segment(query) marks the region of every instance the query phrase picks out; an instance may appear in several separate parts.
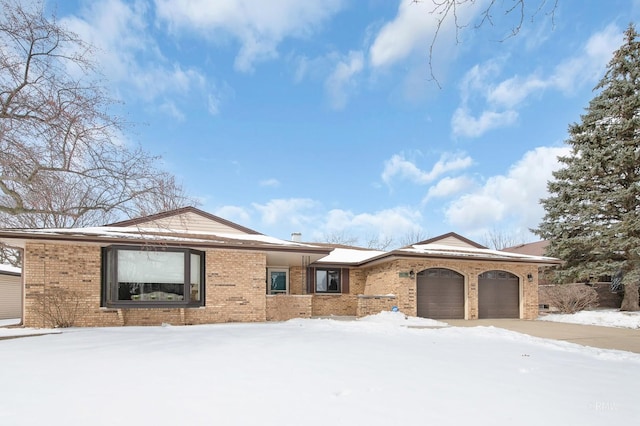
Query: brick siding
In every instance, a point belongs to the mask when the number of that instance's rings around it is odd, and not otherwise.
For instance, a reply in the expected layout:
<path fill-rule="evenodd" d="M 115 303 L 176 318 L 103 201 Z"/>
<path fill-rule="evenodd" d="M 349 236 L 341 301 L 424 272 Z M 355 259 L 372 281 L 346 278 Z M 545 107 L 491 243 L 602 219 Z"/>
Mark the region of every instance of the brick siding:
<path fill-rule="evenodd" d="M 377 314 L 383 311 L 391 311 L 394 306 L 396 306 L 397 300 L 396 296 L 368 296 L 360 295 L 357 299 L 357 316 L 360 317 Z"/>
<path fill-rule="evenodd" d="M 266 298 L 266 321 L 285 321 L 294 318 L 310 318 L 312 315 L 312 295 L 268 295 Z"/>
<path fill-rule="evenodd" d="M 413 316 L 417 315 L 417 301 L 416 297 L 417 285 L 417 278 L 412 278 L 407 275 L 412 269 L 415 274 L 423 270 L 431 268 L 444 268 L 453 270 L 463 275 L 465 280 L 466 298 L 466 319 L 478 319 L 478 275 L 491 270 L 497 270 L 510 272 L 519 278 L 521 295 L 521 306 L 520 319 L 535 319 L 538 315 L 538 269 L 536 265 L 503 262 L 452 260 L 454 259 L 402 259 L 369 268 L 368 267 L 364 295 L 382 295 L 393 294 L 398 298 L 397 305 L 403 313 Z M 532 281 L 528 281 L 527 274 L 532 274 Z"/>
<path fill-rule="evenodd" d="M 28 243 L 26 247 L 24 264 L 25 296 L 24 325 L 28 327 L 50 327 L 54 325 L 43 318 L 38 311 L 39 302 L 43 296 L 54 294 L 57 288 L 69 290 L 73 295 L 77 295 L 79 315 L 74 326 L 102 326 L 179 324 L 198 324 L 224 322 L 253 322 L 266 320 L 266 304 L 265 279 L 266 257 L 265 253 L 239 250 L 210 250 L 206 252 L 205 307 L 191 308 L 105 308 L 100 306 L 101 290 L 101 248 L 95 245 L 49 244 Z M 70 310 L 72 300 L 65 307 Z"/>
<path fill-rule="evenodd" d="M 329 316 L 333 315 L 340 316 L 355 316 L 357 308 L 357 296 L 346 294 L 317 294 L 313 296 L 312 315 L 315 316 Z"/>
<path fill-rule="evenodd" d="M 79 316 L 75 326 L 102 326 L 180 324 L 199 324 L 229 322 L 251 322 L 315 316 L 364 316 L 391 309 L 394 305 L 407 315 L 417 315 L 416 287 L 417 279 L 407 276 L 411 269 L 415 273 L 430 268 L 447 268 L 461 273 L 465 280 L 467 319 L 478 318 L 478 275 L 488 270 L 500 270 L 510 272 L 519 278 L 521 290 L 521 318 L 532 319 L 538 316 L 538 270 L 536 265 L 440 259 L 401 259 L 362 269 L 352 268 L 349 273 L 349 294 L 322 294 L 306 295 L 306 273 L 303 267 L 291 267 L 289 271 L 289 295 L 266 296 L 266 254 L 258 251 L 242 250 L 207 250 L 205 256 L 205 306 L 195 308 L 101 308 L 101 248 L 93 244 L 33 243 L 26 244 L 23 270 L 25 286 L 24 325 L 30 327 L 51 327 L 38 313 L 38 304 L 42 297 L 55 293 L 56 289 L 67 289 L 77 299 Z M 531 282 L 526 279 L 530 272 L 534 278 Z"/>

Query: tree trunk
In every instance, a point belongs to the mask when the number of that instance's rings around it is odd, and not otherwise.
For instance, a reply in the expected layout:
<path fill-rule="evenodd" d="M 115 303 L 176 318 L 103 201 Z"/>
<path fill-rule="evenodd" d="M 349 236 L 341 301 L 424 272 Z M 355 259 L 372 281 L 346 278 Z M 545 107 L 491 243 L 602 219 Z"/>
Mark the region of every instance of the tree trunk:
<path fill-rule="evenodd" d="M 624 295 L 620 310 L 623 311 L 640 311 L 639 294 L 638 283 L 626 283 L 624 287 Z"/>

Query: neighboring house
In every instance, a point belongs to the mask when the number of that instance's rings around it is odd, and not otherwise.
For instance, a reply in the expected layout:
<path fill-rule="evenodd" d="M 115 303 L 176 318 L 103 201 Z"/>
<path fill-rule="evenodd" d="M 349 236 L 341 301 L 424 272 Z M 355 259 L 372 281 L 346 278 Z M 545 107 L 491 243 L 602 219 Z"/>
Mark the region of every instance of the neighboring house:
<path fill-rule="evenodd" d="M 544 240 L 534 242 L 522 244 L 516 246 L 505 248 L 501 251 L 534 256 L 544 256 L 546 249 L 550 242 Z"/>
<path fill-rule="evenodd" d="M 502 249 L 502 251 L 511 253 L 542 257 L 546 255 L 546 249 L 549 244 L 547 240 L 535 241 L 537 242 L 526 243 Z M 538 285 L 541 286 L 551 284 L 550 274 L 552 274 L 552 268 L 548 267 L 543 267 L 539 269 Z"/>
<path fill-rule="evenodd" d="M 396 307 L 406 314 L 435 318 L 493 318 L 504 317 L 534 319 L 538 313 L 537 273 L 539 266 L 557 264 L 557 259 L 508 253 L 488 249 L 453 233 L 390 252 L 282 240 L 270 237 L 191 207 L 100 227 L 71 229 L 0 230 L 0 242 L 23 249 L 25 294 L 23 323 L 27 326 L 51 326 L 38 313 L 38 303 L 63 289 L 83 311 L 75 324 L 79 326 L 100 326 L 269 321 L 303 317 L 338 315 L 365 316 Z"/>
<path fill-rule="evenodd" d="M 585 283 L 574 283 L 574 285 L 587 285 L 594 288 L 598 295 L 598 307 L 603 308 L 619 308 L 622 301 L 624 292 L 622 286 L 618 283 L 612 282 L 612 276 L 604 276 L 602 277 L 597 277 Z M 548 267 L 540 269 L 539 282 L 539 301 L 540 309 L 544 310 L 549 309 L 551 303 L 548 296 L 547 289 L 554 286 L 552 277 L 553 269 Z M 538 256 L 544 256 L 549 242 L 544 240 L 507 248 L 503 251 Z"/>
<path fill-rule="evenodd" d="M 10 265 L 0 264 L 0 320 L 5 319 L 16 319 L 22 317 L 22 288 L 21 269 Z"/>

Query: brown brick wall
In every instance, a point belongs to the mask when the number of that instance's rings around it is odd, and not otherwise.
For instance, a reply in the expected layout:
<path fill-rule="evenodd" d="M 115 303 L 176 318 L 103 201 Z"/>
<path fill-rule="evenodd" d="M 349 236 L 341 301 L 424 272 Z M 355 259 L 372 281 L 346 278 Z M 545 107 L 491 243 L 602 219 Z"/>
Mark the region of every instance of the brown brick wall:
<path fill-rule="evenodd" d="M 266 295 L 266 321 L 285 321 L 294 318 L 310 318 L 312 315 L 312 295 Z"/>
<path fill-rule="evenodd" d="M 416 279 L 400 275 L 412 270 L 416 273 L 427 268 L 449 268 L 464 275 L 466 286 L 467 319 L 477 319 L 477 278 L 480 273 L 490 270 L 505 270 L 521 278 L 521 318 L 534 319 L 538 314 L 538 275 L 536 266 L 503 262 L 480 262 L 441 259 L 421 260 L 402 259 L 365 269 L 350 269 L 350 294 L 319 294 L 295 298 L 291 296 L 305 294 L 305 272 L 303 267 L 290 267 L 290 297 L 266 297 L 266 257 L 264 253 L 241 250 L 209 250 L 206 254 L 205 308 L 153 308 L 115 309 L 100 307 L 101 283 L 101 265 L 100 246 L 88 245 L 28 243 L 25 249 L 24 275 L 25 285 L 24 325 L 31 327 L 50 327 L 37 313 L 37 301 L 42 294 L 51 294 L 57 288 L 67 289 L 79 297 L 79 310 L 83 313 L 75 325 L 80 326 L 156 325 L 163 323 L 176 324 L 197 324 L 227 322 L 246 322 L 287 319 L 295 316 L 368 315 L 397 306 L 405 314 L 416 315 Z M 357 295 L 374 296 L 370 299 L 359 299 Z M 532 272 L 534 279 L 531 283 L 526 278 Z M 395 298 L 383 297 L 393 294 Z"/>
<path fill-rule="evenodd" d="M 289 294 L 296 295 L 300 295 L 307 294 L 306 283 L 306 269 L 302 267 L 291 267 L 289 270 Z"/>
<path fill-rule="evenodd" d="M 101 326 L 179 324 L 201 324 L 205 323 L 266 321 L 265 271 L 266 265 L 266 255 L 260 252 L 224 250 L 211 250 L 206 253 L 205 307 L 195 308 L 143 308 L 121 309 L 100 307 L 101 289 L 101 262 L 100 247 L 93 245 L 27 243 L 25 250 L 24 268 L 25 294 L 24 325 L 28 327 L 50 327 L 54 325 L 44 320 L 38 312 L 38 302 L 44 294 L 51 295 L 59 288 L 70 290 L 73 295 L 77 295 L 80 315 L 77 319 L 75 326 Z M 65 305 L 68 310 L 73 300 Z"/>
<path fill-rule="evenodd" d="M 397 306 L 397 298 L 394 296 L 366 296 L 362 295 L 357 297 L 357 316 L 360 317 L 377 314 L 383 311 L 392 311 L 393 306 Z"/>
<path fill-rule="evenodd" d="M 355 316 L 357 308 L 357 296 L 345 294 L 313 294 L 312 316 L 328 316 L 332 315 L 341 316 Z"/>
<path fill-rule="evenodd" d="M 366 278 L 366 274 L 364 270 L 351 268 L 349 272 L 349 293 L 357 295 L 363 294 L 365 290 Z"/>
<path fill-rule="evenodd" d="M 121 321 L 116 314 L 105 315 L 100 305 L 101 285 L 101 270 L 100 247 L 89 245 L 82 246 L 62 244 L 27 244 L 25 250 L 24 266 L 23 270 L 25 277 L 25 296 L 24 325 L 28 327 L 50 327 L 54 326 L 39 314 L 39 306 L 43 301 L 43 295 L 47 304 L 58 288 L 69 290 L 74 300 L 67 300 L 62 308 L 69 312 L 74 310 L 77 302 L 77 326 L 121 325 Z"/>
<path fill-rule="evenodd" d="M 412 270 L 416 273 L 429 268 L 447 268 L 460 273 L 465 277 L 466 299 L 466 319 L 478 319 L 478 275 L 486 271 L 495 270 L 507 271 L 519 277 L 521 285 L 521 319 L 535 319 L 538 315 L 538 269 L 536 265 L 520 264 L 505 262 L 488 262 L 441 259 L 401 259 L 389 263 L 368 268 L 364 295 L 377 295 L 394 294 L 398 297 L 397 305 L 401 311 L 408 315 L 417 315 L 416 286 L 416 278 L 401 277 L 399 273 L 407 273 Z M 527 276 L 530 272 L 534 280 L 528 281 Z"/>
<path fill-rule="evenodd" d="M 266 321 L 266 257 L 265 253 L 237 250 L 208 250 L 206 254 L 206 300 L 204 308 L 196 309 L 187 309 L 185 320 L 191 324 L 229 322 L 245 322 Z"/>

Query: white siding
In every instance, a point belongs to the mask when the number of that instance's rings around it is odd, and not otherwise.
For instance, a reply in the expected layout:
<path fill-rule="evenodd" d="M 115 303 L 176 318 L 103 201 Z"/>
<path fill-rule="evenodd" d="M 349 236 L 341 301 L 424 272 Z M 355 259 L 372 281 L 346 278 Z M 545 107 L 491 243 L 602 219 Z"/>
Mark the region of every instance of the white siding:
<path fill-rule="evenodd" d="M 22 281 L 20 276 L 10 275 L 0 273 L 0 319 L 22 318 Z"/>
<path fill-rule="evenodd" d="M 444 245 L 452 247 L 460 247 L 477 249 L 478 248 L 468 243 L 453 236 L 450 236 L 436 241 L 432 244 Z"/>
<path fill-rule="evenodd" d="M 204 232 L 221 233 L 244 234 L 244 232 L 220 222 L 215 221 L 192 212 L 187 212 L 182 214 L 139 224 L 140 228 L 147 228 L 156 227 L 162 229 L 169 229 L 179 231 Z"/>

